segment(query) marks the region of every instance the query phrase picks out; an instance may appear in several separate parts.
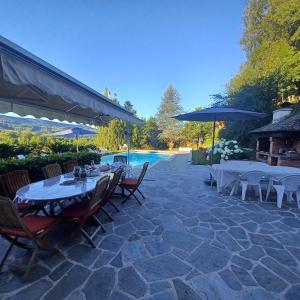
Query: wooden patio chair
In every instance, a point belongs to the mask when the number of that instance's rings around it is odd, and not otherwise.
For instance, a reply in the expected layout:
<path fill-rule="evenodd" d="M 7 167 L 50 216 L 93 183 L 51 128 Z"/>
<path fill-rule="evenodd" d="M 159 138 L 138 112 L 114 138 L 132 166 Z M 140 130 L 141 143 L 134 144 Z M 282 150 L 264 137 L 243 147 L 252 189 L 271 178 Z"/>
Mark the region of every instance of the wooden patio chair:
<path fill-rule="evenodd" d="M 10 198 L 0 196 L 0 235 L 11 243 L 10 244 L 5 252 L 0 264 L 0 273 L 2 270 L 5 262 L 14 246 L 17 246 L 24 249 L 32 249 L 33 251 L 26 268 L 23 276 L 24 280 L 27 276 L 33 264 L 39 249 L 51 252 L 58 252 L 57 249 L 45 243 L 45 241 L 51 228 L 56 224 L 57 220 L 51 217 L 34 215 L 19 216 L 15 207 Z M 29 244 L 19 241 L 19 238 L 32 240 L 33 244 Z"/>
<path fill-rule="evenodd" d="M 126 198 L 122 201 L 122 205 L 123 204 L 132 196 L 136 199 L 139 204 L 142 205 L 141 201 L 136 197 L 135 192 L 137 192 L 141 195 L 144 200 L 145 198 L 145 197 L 140 190 L 139 187 L 143 180 L 149 165 L 149 162 L 145 162 L 143 166 L 142 170 L 138 178 L 137 179 L 133 178 L 126 178 L 120 183 L 121 188 L 126 190 L 130 193 L 127 196 L 125 195 Z"/>
<path fill-rule="evenodd" d="M 116 162 L 120 162 L 126 164 L 127 164 L 127 156 L 121 155 L 115 155 L 114 158 L 114 162 L 113 160 L 114 164 Z"/>
<path fill-rule="evenodd" d="M 42 166 L 42 171 L 45 178 L 46 179 L 47 179 L 61 175 L 62 175 L 62 171 L 60 165 L 57 163 L 52 163 L 54 164 L 49 164 L 43 167 Z"/>
<path fill-rule="evenodd" d="M 14 199 L 17 191 L 21 188 L 31 183 L 31 178 L 30 180 L 29 172 L 26 170 L 16 170 L 7 173 L 3 175 L 0 175 L 0 183 L 5 196 Z M 36 212 L 36 213 L 42 209 L 42 207 L 28 203 L 17 203 L 16 206 L 18 210 L 21 214 L 24 214 Z"/>
<path fill-rule="evenodd" d="M 63 169 L 65 173 L 68 173 L 73 172 L 74 168 L 74 167 L 78 166 L 78 164 L 77 160 L 69 160 L 63 163 Z"/>
<path fill-rule="evenodd" d="M 101 207 L 101 209 L 110 220 L 113 221 L 113 219 L 110 213 L 105 209 L 105 205 L 108 204 L 109 204 L 118 212 L 120 211 L 118 207 L 112 202 L 112 197 L 115 191 L 118 186 L 121 177 L 123 172 L 123 169 L 120 168 L 113 172 L 112 173 L 112 178 L 111 178 L 107 189 L 105 195 L 104 199 L 103 204 Z"/>
<path fill-rule="evenodd" d="M 106 232 L 101 222 L 96 216 L 103 204 L 104 198 L 109 182 L 109 176 L 105 176 L 98 180 L 95 188 L 91 198 L 87 198 L 80 202 L 72 205 L 65 209 L 63 211 L 60 215 L 60 218 L 65 221 L 72 222 L 77 224 L 77 228 L 76 228 L 91 245 L 94 249 L 96 246 L 93 240 L 96 235 L 101 228 L 103 232 Z M 93 221 L 97 224 L 97 228 L 91 236 L 85 231 L 84 226 L 89 219 Z"/>

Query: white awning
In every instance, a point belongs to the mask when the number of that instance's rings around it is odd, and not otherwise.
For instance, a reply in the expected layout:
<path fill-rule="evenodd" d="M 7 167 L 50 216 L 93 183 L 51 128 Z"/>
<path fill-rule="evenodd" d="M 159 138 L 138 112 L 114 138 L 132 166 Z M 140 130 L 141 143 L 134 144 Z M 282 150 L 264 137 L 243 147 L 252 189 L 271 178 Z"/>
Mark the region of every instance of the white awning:
<path fill-rule="evenodd" d="M 6 39 L 0 36 L 0 113 L 14 112 L 22 116 L 31 115 L 37 118 L 46 117 L 50 119 L 54 119 L 72 121 L 79 123 L 94 124 L 104 123 L 114 118 L 120 119 L 130 123 L 142 125 L 143 121 L 137 118 L 121 106 L 113 103 L 106 97 L 85 85 L 20 47 Z"/>

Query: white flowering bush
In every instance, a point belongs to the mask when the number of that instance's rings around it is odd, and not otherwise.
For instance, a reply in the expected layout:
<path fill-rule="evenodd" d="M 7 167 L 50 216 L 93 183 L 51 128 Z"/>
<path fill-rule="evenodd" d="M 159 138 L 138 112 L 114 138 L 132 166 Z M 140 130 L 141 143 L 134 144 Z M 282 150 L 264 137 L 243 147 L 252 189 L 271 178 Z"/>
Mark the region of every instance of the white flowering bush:
<path fill-rule="evenodd" d="M 222 139 L 219 143 L 215 144 L 214 151 L 214 156 L 217 160 L 217 158 L 221 160 L 236 159 L 240 157 L 243 152 L 243 151 L 238 144 L 239 143 L 235 140 L 226 140 Z M 210 149 L 207 149 L 207 160 L 211 160 L 210 159 L 212 152 L 212 148 L 208 148 Z"/>

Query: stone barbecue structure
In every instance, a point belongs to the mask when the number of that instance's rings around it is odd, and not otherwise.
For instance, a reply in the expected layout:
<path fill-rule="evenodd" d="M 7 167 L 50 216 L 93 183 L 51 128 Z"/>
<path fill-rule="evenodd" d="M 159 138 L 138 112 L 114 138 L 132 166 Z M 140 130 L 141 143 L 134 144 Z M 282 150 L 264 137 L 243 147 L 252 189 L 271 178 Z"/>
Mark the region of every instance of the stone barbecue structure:
<path fill-rule="evenodd" d="M 273 122 L 251 132 L 257 136 L 256 159 L 260 161 L 266 162 L 271 165 L 278 166 L 287 166 L 300 167 L 300 112 L 294 111 L 294 113 L 290 107 L 287 107 L 276 110 L 273 114 Z"/>

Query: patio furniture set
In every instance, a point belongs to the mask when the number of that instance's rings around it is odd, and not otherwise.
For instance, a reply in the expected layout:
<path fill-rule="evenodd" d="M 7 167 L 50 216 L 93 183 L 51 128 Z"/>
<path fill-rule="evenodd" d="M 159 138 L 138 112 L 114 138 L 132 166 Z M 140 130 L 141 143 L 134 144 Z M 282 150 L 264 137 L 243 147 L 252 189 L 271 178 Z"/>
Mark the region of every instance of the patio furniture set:
<path fill-rule="evenodd" d="M 263 185 L 265 186 L 266 193 L 265 200 L 268 201 L 271 191 L 276 191 L 277 195 L 277 207 L 281 208 L 284 196 L 286 196 L 288 202 L 296 200 L 298 208 L 300 208 L 300 169 L 298 168 L 282 166 L 271 166 L 265 163 L 253 161 L 245 161 L 232 160 L 228 161 L 225 161 L 219 164 L 215 164 L 208 167 L 212 178 L 211 185 L 216 181 L 217 191 L 220 193 L 224 193 L 227 188 L 230 188 L 230 196 L 234 195 L 238 193 L 240 186 L 241 188 L 241 199 L 245 200 L 247 191 L 252 187 L 261 202 L 263 201 L 262 192 Z"/>
<path fill-rule="evenodd" d="M 104 226 L 96 215 L 101 211 L 112 221 L 112 216 L 105 208 L 108 203 L 118 212 L 120 211 L 117 205 L 111 201 L 114 195 L 121 196 L 123 204 L 132 196 L 141 205 L 142 203 L 135 194 L 137 192 L 145 199 L 139 188 L 145 175 L 149 164 L 145 162 L 138 178 L 128 178 L 125 173 L 127 161 L 125 157 L 116 156 L 114 163 L 110 166 L 97 166 L 86 170 L 87 174 L 82 179 L 74 176 L 78 163 L 74 160 L 63 163 L 64 175 L 59 163 L 49 164 L 42 168 L 45 179 L 31 184 L 28 170 L 16 170 L 0 176 L 0 183 L 5 195 L 0 197 L 0 235 L 10 243 L 0 263 L 0 273 L 2 270 L 5 262 L 14 246 L 33 250 L 28 264 L 24 273 L 23 278 L 27 277 L 34 262 L 39 249 L 51 252 L 58 252 L 58 250 L 46 242 L 49 232 L 61 222 L 69 222 L 74 225 L 74 229 L 68 241 L 77 233 L 81 234 L 91 246 L 95 248 L 94 239 L 101 229 L 105 234 Z M 92 223 L 96 228 L 91 235 L 85 229 L 86 222 Z M 116 193 L 117 186 L 121 188 L 122 193 Z M 31 243 L 23 242 L 31 239 Z"/>

